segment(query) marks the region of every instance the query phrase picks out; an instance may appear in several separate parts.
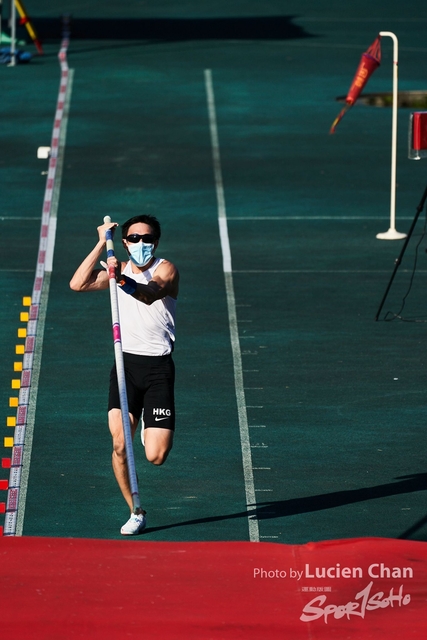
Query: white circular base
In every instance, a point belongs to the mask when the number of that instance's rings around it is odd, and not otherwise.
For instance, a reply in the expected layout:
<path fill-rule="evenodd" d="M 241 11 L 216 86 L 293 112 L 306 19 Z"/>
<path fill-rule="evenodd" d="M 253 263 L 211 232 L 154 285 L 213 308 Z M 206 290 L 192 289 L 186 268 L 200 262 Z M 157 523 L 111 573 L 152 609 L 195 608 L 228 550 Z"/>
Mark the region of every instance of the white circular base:
<path fill-rule="evenodd" d="M 397 231 L 394 229 L 390 228 L 387 232 L 377 234 L 376 237 L 377 239 L 388 240 L 399 240 L 407 237 L 407 234 L 401 233 Z"/>

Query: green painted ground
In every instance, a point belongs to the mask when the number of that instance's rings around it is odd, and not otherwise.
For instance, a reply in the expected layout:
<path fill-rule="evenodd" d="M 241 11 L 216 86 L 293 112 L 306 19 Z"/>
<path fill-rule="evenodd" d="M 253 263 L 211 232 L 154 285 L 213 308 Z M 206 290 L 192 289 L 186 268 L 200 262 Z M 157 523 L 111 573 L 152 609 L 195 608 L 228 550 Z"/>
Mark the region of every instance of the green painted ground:
<path fill-rule="evenodd" d="M 226 199 L 261 539 L 286 543 L 363 536 L 426 538 L 425 491 L 425 323 L 373 321 L 402 243 L 377 241 L 375 234 L 389 227 L 391 111 L 357 106 L 344 118 L 333 138 L 327 132 L 340 107 L 334 98 L 347 92 L 360 56 L 381 29 L 395 31 L 400 41 L 400 89 L 424 89 L 427 63 L 423 20 L 414 20 L 414 7 L 376 1 L 345 9 L 337 2 L 269 2 L 264 6 L 236 1 L 221 3 L 160 3 L 150 8 L 128 3 L 129 14 L 141 29 L 159 27 L 154 18 L 194 19 L 190 25 L 175 21 L 161 39 L 98 39 L 110 35 L 114 21 L 96 22 L 90 18 L 124 18 L 113 3 L 104 3 L 102 16 L 92 3 L 71 2 L 76 31 L 94 28 L 93 39 L 71 38 L 68 63 L 75 71 L 59 212 L 54 265 L 47 313 L 24 535 L 116 538 L 127 514 L 110 470 L 110 443 L 106 420 L 108 376 L 113 357 L 108 294 L 77 295 L 68 289 L 69 277 L 96 240 L 96 227 L 107 213 L 120 222 L 141 211 L 158 215 L 164 226 L 160 253 L 177 264 L 182 277 L 176 350 L 178 423 L 174 450 L 164 468 L 149 467 L 138 439 L 135 446 L 142 498 L 149 517 L 145 540 L 246 540 L 248 532 L 242 464 L 203 70 L 212 69 Z M 2 99 L 0 103 L 2 268 L 0 418 L 6 424 L 21 299 L 32 291 L 44 186 L 44 162 L 36 159 L 37 146 L 49 144 L 59 80 L 58 41 L 46 40 L 46 56 L 14 70 L 1 65 Z M 397 218 L 399 231 L 407 231 L 425 187 L 425 164 L 407 161 L 408 110 L 399 112 Z M 426 319 L 426 242 L 421 245 L 414 285 L 405 307 L 406 318 Z M 397 312 L 410 280 L 415 245 L 424 226 L 420 220 L 385 309 Z M 383 38 L 383 64 L 370 81 L 369 91 L 391 91 L 392 40 Z M 41 31 L 52 29 L 50 2 L 39 2 L 33 18 Z M 208 26 L 200 19 L 225 18 Z M 13 433 L 4 426 L 2 436 Z"/>

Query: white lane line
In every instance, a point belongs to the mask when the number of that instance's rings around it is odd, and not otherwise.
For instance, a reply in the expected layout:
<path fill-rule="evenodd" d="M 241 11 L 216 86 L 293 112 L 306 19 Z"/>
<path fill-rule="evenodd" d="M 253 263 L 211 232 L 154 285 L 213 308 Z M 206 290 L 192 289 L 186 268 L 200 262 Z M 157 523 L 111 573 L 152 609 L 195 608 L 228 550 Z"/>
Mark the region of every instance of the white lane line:
<path fill-rule="evenodd" d="M 360 51 L 361 47 L 363 51 L 364 44 L 351 44 L 308 42 L 305 39 L 301 41 L 291 40 L 276 41 L 270 40 L 272 41 L 264 40 L 264 46 L 276 46 L 297 48 L 301 47 L 305 48 L 336 49 L 343 49 L 356 50 Z M 417 47 L 399 46 L 399 51 L 417 52 L 422 53 L 427 51 L 427 48 L 423 47 Z"/>
<path fill-rule="evenodd" d="M 298 270 L 284 269 L 282 270 L 234 270 L 233 274 L 245 274 L 249 273 L 254 274 L 260 273 L 265 274 L 279 273 L 288 274 L 377 274 L 390 273 L 390 270 L 336 270 L 332 269 L 328 270 L 309 269 L 303 270 Z M 400 269 L 400 273 L 412 273 L 413 269 Z M 417 273 L 427 273 L 427 270 L 423 270 L 417 269 Z"/>
<path fill-rule="evenodd" d="M 230 335 L 233 359 L 235 386 L 238 414 L 242 456 L 248 520 L 249 536 L 250 541 L 259 542 L 259 530 L 256 512 L 256 501 L 252 465 L 252 461 L 243 379 L 242 362 L 238 331 L 235 299 L 227 221 L 220 157 L 216 112 L 211 70 L 204 70 L 212 151 L 218 211 L 218 218 L 228 310 Z"/>
<path fill-rule="evenodd" d="M 39 379 L 41 366 L 43 342 L 51 273 L 45 275 L 40 298 L 40 304 L 37 325 L 37 336 L 32 363 L 31 376 L 31 388 L 26 419 L 24 448 L 22 459 L 22 471 L 20 480 L 18 505 L 16 516 L 16 527 L 13 534 L 13 519 L 11 522 L 11 535 L 22 536 L 25 510 L 30 468 L 36 411 Z"/>
<path fill-rule="evenodd" d="M 31 371 L 31 384 L 25 426 L 25 436 L 22 460 L 22 470 L 20 478 L 19 495 L 16 513 L 8 513 L 8 525 L 7 534 L 21 536 L 23 532 L 25 510 L 31 459 L 38 391 L 38 385 L 41 367 L 45 324 L 48 302 L 55 240 L 57 211 L 58 207 L 66 140 L 66 134 L 74 71 L 68 68 L 65 57 L 61 62 L 62 74 L 56 114 L 52 137 L 52 151 L 43 207 L 42 227 L 36 276 L 32 299 L 32 308 L 38 308 L 36 336 Z"/>
<path fill-rule="evenodd" d="M 41 218 L 39 215 L 38 217 L 32 216 L 0 216 L 0 221 L 10 220 L 13 221 L 35 221 L 40 222 Z"/>
<path fill-rule="evenodd" d="M 20 273 L 28 273 L 26 272 L 34 273 L 34 268 L 32 269 L 28 269 L 10 268 L 2 268 L 1 267 L 0 272 L 11 273 L 9 272 Z"/>
<path fill-rule="evenodd" d="M 51 273 L 53 269 L 53 260 L 56 236 L 57 218 L 63 169 L 69 110 L 74 74 L 74 69 L 68 69 L 68 78 L 66 91 L 64 97 L 64 101 L 60 116 L 57 112 L 57 118 L 61 117 L 58 145 L 58 151 L 56 159 L 54 184 L 52 191 L 52 198 L 50 212 L 48 234 L 45 262 L 45 272 Z M 50 168 L 47 176 L 52 172 Z"/>
<path fill-rule="evenodd" d="M 357 17 L 351 18 L 332 16 L 313 17 L 305 16 L 302 19 L 306 22 L 343 23 L 373 23 L 382 22 L 385 20 L 397 23 L 421 23 L 426 21 L 426 18 L 400 18 L 402 17 L 392 18 L 383 16 L 377 17 Z"/>
<path fill-rule="evenodd" d="M 373 220 L 371 221 L 384 220 L 384 216 L 313 216 L 307 215 L 309 216 L 232 216 L 228 217 L 228 221 L 263 221 L 267 220 L 272 221 L 285 221 L 289 220 L 296 221 L 311 221 L 315 220 L 322 221 L 358 221 L 362 220 L 366 221 Z M 399 216 L 399 220 L 412 220 L 413 218 L 406 216 Z"/>
<path fill-rule="evenodd" d="M 53 266 L 53 258 L 56 236 L 57 218 L 55 214 L 55 217 L 51 217 L 49 221 L 48 232 L 48 237 L 46 253 L 45 264 L 45 272 L 52 272 Z"/>

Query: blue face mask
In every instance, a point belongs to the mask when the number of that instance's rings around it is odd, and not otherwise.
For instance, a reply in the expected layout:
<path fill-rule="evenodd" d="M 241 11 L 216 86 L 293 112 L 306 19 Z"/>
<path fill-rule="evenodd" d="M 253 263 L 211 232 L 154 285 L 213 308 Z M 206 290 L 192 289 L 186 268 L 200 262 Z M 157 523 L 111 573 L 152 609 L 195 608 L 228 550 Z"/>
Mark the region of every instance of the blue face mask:
<path fill-rule="evenodd" d="M 128 243 L 128 249 L 130 254 L 130 258 L 135 265 L 139 267 L 143 267 L 150 261 L 153 256 L 154 244 L 151 244 L 140 242 L 136 243 Z"/>

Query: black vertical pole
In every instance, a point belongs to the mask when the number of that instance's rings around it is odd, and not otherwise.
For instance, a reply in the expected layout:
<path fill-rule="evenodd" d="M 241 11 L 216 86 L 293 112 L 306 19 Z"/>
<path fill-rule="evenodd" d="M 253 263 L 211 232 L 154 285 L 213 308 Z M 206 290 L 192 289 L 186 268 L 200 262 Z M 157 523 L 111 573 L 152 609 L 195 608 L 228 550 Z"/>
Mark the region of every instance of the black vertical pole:
<path fill-rule="evenodd" d="M 406 248 L 408 244 L 421 212 L 427 199 L 427 186 L 420 202 L 417 208 L 415 216 L 410 228 L 399 256 L 395 261 L 395 266 L 391 277 L 376 315 L 375 321 L 378 321 L 380 314 L 390 289 L 397 271 L 402 261 Z"/>

